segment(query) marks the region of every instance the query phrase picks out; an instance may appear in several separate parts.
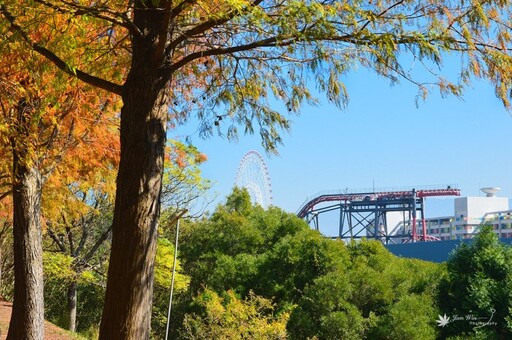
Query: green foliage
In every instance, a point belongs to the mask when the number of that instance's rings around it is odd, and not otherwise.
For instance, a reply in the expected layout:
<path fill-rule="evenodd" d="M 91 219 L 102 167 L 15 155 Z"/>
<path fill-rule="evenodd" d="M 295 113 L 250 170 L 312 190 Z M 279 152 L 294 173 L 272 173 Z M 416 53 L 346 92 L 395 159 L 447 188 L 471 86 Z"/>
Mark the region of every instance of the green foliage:
<path fill-rule="evenodd" d="M 397 258 L 388 252 L 379 241 L 362 241 L 349 244 L 348 249 L 351 259 L 347 268 L 330 272 L 316 279 L 306 287 L 303 297 L 292 313 L 288 327 L 291 337 L 299 339 L 311 338 L 315 336 L 328 339 L 346 338 L 351 339 L 369 338 L 374 339 L 433 339 L 436 335 L 435 321 L 437 308 L 435 297 L 438 281 L 443 269 L 438 265 L 415 260 Z M 417 308 L 421 303 L 426 305 Z M 407 316 L 409 312 L 414 315 Z"/>
<path fill-rule="evenodd" d="M 435 323 L 438 312 L 436 297 L 439 280 L 445 275 L 445 267 L 416 260 L 396 258 L 378 241 L 353 242 L 349 244 L 324 238 L 301 220 L 274 207 L 266 210 L 250 205 L 247 193 L 242 189 L 234 189 L 226 204 L 218 207 L 211 217 L 185 226 L 180 251 L 180 255 L 185 273 L 191 276 L 190 295 L 200 297 L 206 288 L 210 297 L 213 292 L 222 297 L 229 290 L 246 300 L 252 292 L 266 299 L 272 299 L 277 311 L 291 311 L 286 333 L 293 339 L 319 338 L 324 339 L 348 339 L 371 338 L 394 339 L 434 339 L 438 333 Z M 197 300 L 181 299 L 177 318 L 185 321 L 187 332 L 192 332 L 200 317 L 208 318 L 204 307 L 199 307 Z M 184 314 L 197 316 L 193 321 Z"/>
<path fill-rule="evenodd" d="M 309 227 L 292 234 L 285 235 L 277 241 L 273 248 L 269 249 L 266 261 L 262 266 L 261 273 L 258 279 L 262 289 L 272 296 L 288 301 L 293 302 L 298 301 L 304 288 L 316 278 L 333 270 L 346 268 L 348 260 L 348 255 L 343 243 L 333 241 L 326 239 L 317 232 L 309 229 Z"/>
<path fill-rule="evenodd" d="M 349 301 L 356 288 L 350 284 L 349 272 L 345 270 L 331 272 L 314 280 L 311 284 L 307 286 L 304 292 L 304 296 L 300 301 L 298 305 L 293 311 L 288 326 L 288 330 L 292 338 L 297 339 L 302 339 L 311 338 L 317 336 L 321 338 L 331 339 L 342 338 L 353 339 L 362 338 L 367 332 L 369 326 L 373 321 L 373 314 L 366 319 L 357 307 Z"/>
<path fill-rule="evenodd" d="M 184 268 L 191 277 L 191 291 L 196 292 L 206 285 L 219 292 L 229 289 L 235 289 L 239 293 L 245 295 L 252 289 L 258 295 L 281 298 L 285 296 L 292 300 L 299 295 L 306 283 L 320 273 L 324 273 L 348 256 L 343 254 L 343 244 L 336 245 L 326 240 L 318 233 L 313 231 L 301 220 L 276 208 L 271 208 L 267 211 L 252 206 L 246 190 L 234 189 L 233 193 L 227 200 L 226 206 L 219 206 L 210 219 L 186 226 L 184 230 L 181 248 Z"/>
<path fill-rule="evenodd" d="M 434 321 L 437 317 L 435 305 L 435 301 L 432 296 L 425 294 L 422 295 L 412 294 L 410 295 L 400 296 L 399 300 L 389 305 L 387 312 L 379 318 L 379 321 L 374 329 L 372 334 L 376 336 L 380 339 L 399 340 L 420 339 L 435 339 L 437 331 Z"/>
<path fill-rule="evenodd" d="M 101 279 L 95 276 L 95 279 L 90 281 L 80 281 L 77 285 L 77 327 L 76 332 L 83 333 L 94 332 L 101 317 L 101 313 L 103 305 L 104 288 L 96 283 Z M 62 277 L 51 277 L 45 271 L 45 284 L 44 288 L 45 308 L 45 318 L 55 324 L 63 328 L 67 326 L 68 319 L 66 314 L 67 300 L 67 293 L 70 281 Z"/>
<path fill-rule="evenodd" d="M 43 252 L 43 266 L 45 276 L 54 279 L 60 279 L 65 281 L 69 281 L 73 279 L 76 273 L 72 270 L 73 257 L 61 253 Z"/>
<path fill-rule="evenodd" d="M 473 76 L 488 79 L 495 85 L 497 95 L 508 108 L 512 61 L 510 54 L 510 0 L 499 0 L 466 2 L 445 0 L 424 2 L 418 0 L 400 1 L 276 1 L 257 3 L 248 0 L 172 2 L 165 6 L 156 1 L 136 3 L 141 9 L 134 12 L 148 27 L 137 27 L 133 22 L 134 18 L 126 15 L 132 8 L 123 1 L 111 1 L 107 4 L 87 3 L 17 1 L 9 0 L 2 3 L 0 32 L 6 32 L 0 43 L 11 44 L 23 42 L 53 61 L 63 71 L 97 87 L 121 94 L 121 84 L 126 81 L 131 58 L 138 55 L 129 36 L 136 36 L 150 43 L 154 37 L 160 37 L 153 53 L 159 57 L 149 74 L 155 72 L 163 77 L 161 87 L 169 83 L 171 121 L 172 125 L 181 123 L 195 113 L 201 119 L 201 132 L 206 135 L 223 130 L 228 138 L 237 139 L 240 127 L 247 133 L 259 132 L 266 149 L 274 153 L 281 142 L 280 129 L 290 129 L 289 113 L 298 113 L 302 104 L 318 102 L 310 88 L 314 86 L 332 102 L 341 107 L 348 102 L 348 94 L 343 82 L 344 76 L 352 70 L 361 67 L 367 68 L 395 83 L 404 78 L 418 87 L 420 98 L 426 96 L 434 83 L 442 94 L 460 95 Z M 439 74 L 424 76 L 443 64 L 443 58 L 450 54 L 461 55 L 460 73 L 451 81 Z M 168 25 L 152 27 L 150 23 L 160 19 L 164 24 L 172 12 L 174 29 L 170 35 Z M 146 20 L 147 8 L 159 8 L 159 19 Z M 42 38 L 31 32 L 36 25 L 49 31 Z M 283 104 L 285 113 L 276 110 L 272 104 L 277 100 Z M 152 33 L 143 37 L 139 30 L 145 29 Z M 418 64 L 428 72 L 416 72 Z M 418 61 L 412 71 L 410 60 Z"/>
<path fill-rule="evenodd" d="M 512 248 L 500 242 L 497 235 L 493 231 L 491 226 L 484 226 L 470 244 L 463 243 L 452 253 L 447 263 L 448 275 L 442 282 L 439 299 L 442 313 L 452 317 L 452 321 L 442 330 L 445 335 L 480 336 L 489 338 L 512 337 L 512 296 L 511 292 L 512 284 L 512 268 L 510 261 L 512 254 Z M 491 324 L 480 327 L 470 321 L 487 322 L 492 317 Z M 465 320 L 453 320 L 453 316 L 460 316 Z M 466 317 L 482 318 L 477 320 L 466 320 Z"/>
<path fill-rule="evenodd" d="M 161 225 L 167 234 L 171 233 L 168 229 L 172 229 L 175 215 L 185 209 L 191 210 L 192 204 L 198 207 L 207 203 L 207 192 L 211 186 L 211 182 L 203 178 L 201 175 L 200 165 L 207 160 L 206 155 L 200 153 L 198 149 L 190 144 L 185 144 L 176 140 L 171 140 L 168 144 L 166 152 L 168 156 L 165 161 L 165 168 L 163 176 L 163 183 L 161 203 L 162 205 L 162 215 L 160 221 Z M 189 211 L 189 216 L 193 213 Z"/>
<path fill-rule="evenodd" d="M 160 237 L 157 244 L 157 251 L 155 263 L 155 277 L 154 282 L 155 286 L 166 287 L 170 287 L 171 283 L 172 273 L 174 265 L 174 244 L 167 239 Z M 176 272 L 174 284 L 174 289 L 177 291 L 184 291 L 188 286 L 189 278 L 180 273 L 182 271 L 179 261 L 176 265 Z"/>
<path fill-rule="evenodd" d="M 72 304 L 68 299 L 69 289 L 76 288 L 76 331 L 81 333 L 86 332 L 94 332 L 101 318 L 101 312 L 103 305 L 105 278 L 102 274 L 106 272 L 108 251 L 110 246 L 109 238 L 112 213 L 110 198 L 105 192 L 99 190 L 100 186 L 89 187 L 85 192 L 80 190 L 81 182 L 75 182 L 68 186 L 70 193 L 66 194 L 65 204 L 61 204 L 58 214 L 47 213 L 45 221 L 46 225 L 46 231 L 44 235 L 44 242 L 45 250 L 43 254 L 45 295 L 45 317 L 63 328 L 69 327 L 72 316 L 67 307 Z M 57 209 L 54 202 L 50 210 Z"/>
<path fill-rule="evenodd" d="M 165 327 L 167 323 L 168 309 L 171 282 L 174 263 L 174 244 L 167 239 L 158 237 L 157 251 L 155 263 L 155 272 L 152 317 L 152 331 L 155 338 L 163 338 L 165 333 Z M 173 304 L 176 304 L 176 300 L 180 300 L 180 293 L 183 293 L 188 287 L 190 278 L 182 273 L 182 269 L 179 261 L 176 262 L 176 271 L 174 281 Z"/>
<path fill-rule="evenodd" d="M 228 212 L 236 212 L 241 215 L 245 215 L 249 214 L 252 209 L 252 206 L 250 196 L 247 190 L 240 188 L 234 187 L 232 193 L 227 198 L 225 206 Z"/>
<path fill-rule="evenodd" d="M 273 153 L 281 141 L 280 132 L 291 127 L 287 113 L 298 113 L 304 103 L 317 103 L 310 90 L 312 83 L 332 102 L 339 106 L 346 104 L 348 96 L 342 80 L 350 70 L 359 67 L 368 68 L 394 83 L 405 78 L 418 86 L 420 96 L 425 98 L 433 82 L 443 94 L 460 95 L 473 76 L 489 78 L 506 107 L 510 107 L 511 66 L 510 0 L 468 1 L 383 0 L 379 1 L 251 1 L 247 0 L 189 1 L 112 1 L 106 2 L 3 0 L 0 4 L 0 43 L 3 51 L 17 50 L 22 57 L 40 54 L 69 75 L 124 98 L 122 133 L 130 142 L 122 154 L 137 159 L 148 157 L 148 164 L 158 164 L 163 148 L 144 154 L 148 136 L 154 136 L 156 141 L 165 140 L 165 132 L 163 116 L 146 125 L 148 130 L 130 137 L 136 122 L 130 118 L 154 119 L 153 113 L 170 112 L 170 121 L 180 123 L 195 113 L 200 120 L 202 134 L 209 135 L 226 130 L 228 138 L 236 139 L 240 125 L 248 134 L 258 127 L 264 148 Z M 243 290 L 252 274 L 265 279 L 263 267 L 274 276 L 255 284 L 262 293 L 274 294 L 280 299 L 295 301 L 316 278 L 333 270 L 345 267 L 354 272 L 350 284 L 363 286 L 361 296 L 349 298 L 364 316 L 370 318 L 371 312 L 384 313 L 392 300 L 396 279 L 377 286 L 378 270 L 391 268 L 376 254 L 357 258 L 369 261 L 354 265 L 345 263 L 345 257 L 331 256 L 331 252 L 347 253 L 342 243 L 334 246 L 307 231 L 296 230 L 297 238 L 256 228 L 252 216 L 244 211 L 242 216 L 227 216 L 218 221 L 212 220 L 208 228 L 226 225 L 219 238 L 207 233 L 195 246 L 206 245 L 204 254 L 190 253 L 191 287 L 197 291 L 205 284 L 229 286 L 217 272 L 233 280 L 238 260 L 253 266 L 238 284 Z M 463 282 L 473 288 L 485 284 L 489 291 L 470 288 L 479 306 L 492 305 L 490 292 L 498 288 L 499 274 L 492 275 L 499 265 L 486 266 L 492 260 L 482 260 L 483 272 Z M 442 57 L 449 52 L 461 54 L 461 67 L 455 81 L 444 80 L 440 75 L 420 80 L 410 63 L 424 66 L 428 74 L 442 63 Z M 119 177 L 119 190 L 133 186 L 163 175 L 158 173 L 140 173 L 131 179 Z M 133 207 L 117 207 L 116 216 L 135 211 L 143 205 L 156 206 L 159 202 L 148 202 L 142 197 L 133 197 Z M 113 254 L 130 254 L 155 248 L 143 245 L 123 250 L 124 242 L 115 240 Z M 144 233 L 135 227 L 113 236 L 134 234 L 133 240 Z M 120 174 L 128 173 L 133 162 L 123 160 Z M 134 98 L 140 98 L 133 115 L 127 113 Z M 275 100 L 282 102 L 285 113 L 274 109 Z M 51 67 L 45 66 L 29 69 L 44 73 Z M 220 248 L 208 246 L 208 235 Z M 341 315 L 335 313 L 329 320 L 342 321 Z M 127 304 L 121 311 L 132 311 L 131 300 Z M 246 253 L 253 254 L 255 258 L 236 256 Z M 72 122 L 85 123 L 81 116 Z M 50 82 L 62 86 L 70 82 Z M 11 66 L 11 61 L 0 65 Z"/>
<path fill-rule="evenodd" d="M 0 267 L 1 273 L 0 296 L 1 296 L 8 301 L 12 301 L 14 294 L 14 270 L 13 265 L 14 259 L 12 250 L 13 236 L 10 232 L 12 224 L 9 223 L 0 219 L 1 228 L 0 229 Z"/>
<path fill-rule="evenodd" d="M 290 314 L 283 312 L 273 315 L 274 307 L 271 301 L 251 293 L 244 300 L 240 300 L 233 291 L 229 291 L 222 297 L 215 292 L 210 290 L 206 290 L 193 301 L 201 311 L 199 314 L 187 314 L 185 317 L 183 330 L 180 336 L 187 339 L 286 339 L 286 323 Z"/>

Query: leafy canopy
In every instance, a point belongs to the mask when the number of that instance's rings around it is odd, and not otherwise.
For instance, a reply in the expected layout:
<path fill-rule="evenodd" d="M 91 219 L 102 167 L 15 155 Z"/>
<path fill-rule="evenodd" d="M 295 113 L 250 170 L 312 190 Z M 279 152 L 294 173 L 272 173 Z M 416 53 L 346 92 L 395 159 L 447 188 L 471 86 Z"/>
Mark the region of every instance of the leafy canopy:
<path fill-rule="evenodd" d="M 318 338 L 334 339 L 339 338 L 355 339 L 360 338 L 399 339 L 433 339 L 437 333 L 434 322 L 438 313 L 436 297 L 438 283 L 445 273 L 445 268 L 437 264 L 408 259 L 397 258 L 387 251 L 381 243 L 376 241 L 364 241 L 348 244 L 328 239 L 311 229 L 304 221 L 275 207 L 265 210 L 258 206 L 252 206 L 246 189 L 235 188 L 224 204 L 219 206 L 210 217 L 184 226 L 179 253 L 185 274 L 190 275 L 189 300 L 182 297 L 178 307 L 181 315 L 175 318 L 185 320 L 181 330 L 190 333 L 209 330 L 237 332 L 230 324 L 224 322 L 225 313 L 223 301 L 217 297 L 232 293 L 246 300 L 253 294 L 274 301 L 276 313 L 290 313 L 286 323 L 288 336 L 295 339 Z"/>
<path fill-rule="evenodd" d="M 443 328 L 446 335 L 458 335 L 487 338 L 511 337 L 512 331 L 512 298 L 511 294 L 512 280 L 512 267 L 509 260 L 512 255 L 512 248 L 500 242 L 497 235 L 493 230 L 492 226 L 484 226 L 470 244 L 463 243 L 452 253 L 448 261 L 447 266 L 449 275 L 442 282 L 440 292 L 441 311 L 448 316 L 460 315 L 464 317 L 468 315 L 481 318 L 486 322 L 492 317 L 493 324 L 486 327 L 475 328 L 470 322 L 458 321 L 453 321 Z"/>
<path fill-rule="evenodd" d="M 331 101 L 341 107 L 349 100 L 342 78 L 351 70 L 360 67 L 367 68 L 395 82 L 405 78 L 418 86 L 420 96 L 425 97 L 434 84 L 444 94 L 452 93 L 458 95 L 473 76 L 488 79 L 495 85 L 496 93 L 506 107 L 510 107 L 509 95 L 512 71 L 510 21 L 510 0 L 444 1 L 435 0 L 329 1 L 224 0 L 206 1 L 199 0 L 121 1 L 4 0 L 0 5 L 0 12 L 5 33 L 2 43 L 23 43 L 52 62 L 63 71 L 88 83 L 116 94 L 121 94 L 133 58 L 145 54 L 155 68 L 147 72 L 160 75 L 159 87 L 169 85 L 171 124 L 182 123 L 194 113 L 200 118 L 203 135 L 224 131 L 229 138 L 237 138 L 239 127 L 250 134 L 258 129 L 267 150 L 274 151 L 280 142 L 280 129 L 288 129 L 290 125 L 286 112 L 297 113 L 304 102 L 315 103 L 317 91 L 312 89 L 312 84 Z M 448 53 L 460 57 L 460 71 L 457 79 L 447 80 L 435 71 Z M 413 65 L 420 65 L 431 77 L 426 77 Z M 45 27 L 47 34 L 40 34 L 37 27 Z"/>

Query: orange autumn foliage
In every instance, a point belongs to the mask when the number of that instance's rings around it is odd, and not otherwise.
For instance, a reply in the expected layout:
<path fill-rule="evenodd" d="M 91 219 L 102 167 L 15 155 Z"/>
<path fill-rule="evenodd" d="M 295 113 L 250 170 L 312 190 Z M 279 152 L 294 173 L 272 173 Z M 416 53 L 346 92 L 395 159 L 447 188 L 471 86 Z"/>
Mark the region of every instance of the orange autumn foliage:
<path fill-rule="evenodd" d="M 24 162 L 37 168 L 41 173 L 45 183 L 43 201 L 43 213 L 47 219 L 60 212 L 64 201 L 74 200 L 72 186 L 78 186 L 82 189 L 89 187 L 99 187 L 107 192 L 113 193 L 115 185 L 114 174 L 119 156 L 118 119 L 118 99 L 114 95 L 86 86 L 78 86 L 78 81 L 60 72 L 55 72 L 51 63 L 32 52 L 27 52 L 23 45 L 13 40 L 5 44 L 0 54 L 0 156 L 0 196 L 2 200 L 1 214 L 7 217 L 11 212 L 8 194 L 12 180 L 11 168 L 13 140 L 27 149 L 28 153 Z M 31 32 L 32 39 L 43 40 L 48 39 L 48 32 L 52 29 L 48 23 Z M 29 133 L 21 141 L 19 133 L 20 124 Z M 19 108 L 22 103 L 31 109 L 20 115 Z M 84 40 L 90 39 L 95 34 L 93 30 L 82 36 Z M 73 27 L 72 23 L 66 23 L 67 27 L 80 33 L 77 27 Z M 59 26 L 59 17 L 55 16 L 53 25 Z M 0 27 L 0 33 L 10 34 Z"/>

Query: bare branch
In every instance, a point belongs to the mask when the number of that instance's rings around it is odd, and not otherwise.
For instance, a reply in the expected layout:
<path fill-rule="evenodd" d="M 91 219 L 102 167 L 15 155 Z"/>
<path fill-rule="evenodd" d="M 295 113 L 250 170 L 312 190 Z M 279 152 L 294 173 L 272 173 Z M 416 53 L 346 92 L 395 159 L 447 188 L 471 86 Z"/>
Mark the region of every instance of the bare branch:
<path fill-rule="evenodd" d="M 87 254 L 82 258 L 82 262 L 87 263 L 92 257 L 103 243 L 103 242 L 107 240 L 111 233 L 112 227 L 112 225 L 110 225 L 107 230 L 104 231 L 102 235 L 98 238 Z"/>
<path fill-rule="evenodd" d="M 8 191 L 7 191 L 3 193 L 0 194 L 0 201 L 11 194 L 13 192 L 10 190 Z"/>
<path fill-rule="evenodd" d="M 47 230 L 48 232 L 48 234 L 57 245 L 59 249 L 60 252 L 65 253 L 66 253 L 67 248 L 66 247 L 61 241 L 59 237 L 55 234 L 53 230 L 48 226 Z"/>

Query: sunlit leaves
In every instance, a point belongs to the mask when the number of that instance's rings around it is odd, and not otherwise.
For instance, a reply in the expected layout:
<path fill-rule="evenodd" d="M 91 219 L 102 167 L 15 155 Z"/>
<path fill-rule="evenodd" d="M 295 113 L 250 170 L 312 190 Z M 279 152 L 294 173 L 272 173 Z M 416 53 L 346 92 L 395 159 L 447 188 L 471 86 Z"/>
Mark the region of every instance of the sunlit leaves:
<path fill-rule="evenodd" d="M 201 308 L 201 314 L 190 314 L 185 317 L 182 336 L 188 339 L 240 339 L 244 338 L 265 339 L 286 339 L 286 323 L 290 314 L 285 312 L 276 315 L 273 314 L 274 307 L 272 301 L 251 293 L 243 300 L 239 299 L 233 291 L 229 291 L 222 297 L 212 290 L 207 290 L 195 299 L 195 304 Z"/>
<path fill-rule="evenodd" d="M 155 266 L 155 284 L 165 289 L 171 287 L 171 281 L 173 269 L 175 265 L 176 275 L 174 285 L 174 289 L 179 292 L 185 290 L 188 286 L 189 278 L 181 273 L 182 271 L 181 267 L 179 263 L 174 264 L 174 244 L 164 238 L 158 238 L 157 252 Z"/>
<path fill-rule="evenodd" d="M 509 260 L 512 253 L 511 247 L 501 243 L 490 226 L 481 227 L 480 233 L 468 244 L 461 244 L 450 256 L 447 265 L 449 275 L 443 279 L 440 291 L 440 303 L 442 312 L 452 315 L 473 315 L 485 318 L 490 318 L 492 313 L 493 327 L 483 328 L 487 338 L 498 336 L 508 337 L 512 332 L 509 321 L 511 317 L 512 296 L 510 294 L 510 289 L 512 282 L 512 271 Z M 458 335 L 463 334 L 469 336 L 479 335 L 471 324 L 459 322 L 449 325 L 443 329 L 445 335 Z"/>
<path fill-rule="evenodd" d="M 186 73 L 188 66 L 184 65 L 178 78 L 192 75 L 193 82 L 180 81 L 173 90 L 178 90 L 175 110 L 184 112 L 194 108 L 203 122 L 202 128 L 207 136 L 217 130 L 208 118 L 217 115 L 219 111 L 225 111 L 235 124 L 244 126 L 246 132 L 251 133 L 259 130 L 266 148 L 273 151 L 280 142 L 279 131 L 288 128 L 286 111 L 297 113 L 304 102 L 315 103 L 310 91 L 312 78 L 329 100 L 339 105 L 347 103 L 348 95 L 341 80 L 342 76 L 358 65 L 370 68 L 393 82 L 406 79 L 417 85 L 420 97 L 425 97 L 435 84 L 443 94 L 460 95 L 471 76 L 486 77 L 495 82 L 496 65 L 486 57 L 491 50 L 502 58 L 507 58 L 507 46 L 510 42 L 510 35 L 505 28 L 495 31 L 496 27 L 506 26 L 507 3 L 474 2 L 470 4 L 404 1 L 400 2 L 383 1 L 364 3 L 287 1 L 276 4 L 269 2 L 250 10 L 246 8 L 234 19 L 190 39 L 188 57 L 201 50 L 204 56 L 211 52 L 213 56 L 190 62 L 193 72 Z M 467 64 L 462 65 L 460 79 L 443 78 L 431 70 L 441 64 L 446 53 L 468 53 Z M 274 101 L 282 101 L 286 110 L 277 110 L 282 119 L 262 120 L 265 115 L 272 115 L 274 111 L 269 109 Z M 411 72 L 412 66 L 405 62 L 407 54 L 415 57 L 427 72 Z M 497 95 L 503 99 L 505 105 L 509 106 L 505 89 L 510 87 L 510 82 L 497 83 Z M 187 50 L 176 51 L 177 63 L 186 58 Z M 499 76 L 506 77 L 505 68 L 499 68 Z M 260 123 L 257 130 L 253 126 L 254 120 Z M 236 138 L 236 133 L 228 133 L 228 137 Z M 227 52 L 228 47 L 236 47 L 233 52 Z M 181 90 L 187 89 L 184 96 L 179 95 Z M 223 124 L 232 132 L 231 126 Z"/>
<path fill-rule="evenodd" d="M 436 263 L 426 263 L 418 260 L 398 258 L 389 253 L 380 241 L 362 241 L 349 244 L 324 238 L 291 214 L 286 214 L 277 208 L 266 210 L 252 206 L 245 190 L 234 189 L 224 205 L 219 206 L 210 218 L 186 225 L 183 233 L 180 256 L 184 264 L 183 268 L 191 277 L 190 294 L 199 293 L 192 310 L 185 320 L 184 326 L 186 332 L 211 330 L 214 322 L 216 331 L 232 331 L 230 324 L 219 324 L 209 319 L 207 308 L 212 308 L 211 313 L 216 316 L 224 315 L 225 300 L 215 298 L 230 290 L 244 298 L 250 297 L 252 292 L 266 298 L 272 298 L 277 311 L 291 312 L 287 325 L 288 336 L 295 339 L 318 338 L 334 339 L 383 338 L 403 339 L 416 338 L 425 339 L 435 337 L 436 331 L 433 321 L 437 315 L 436 293 L 440 278 L 445 274 L 445 268 Z M 420 327 L 408 320 L 424 323 Z M 413 311 L 415 316 L 403 318 Z"/>
<path fill-rule="evenodd" d="M 45 252 L 43 258 L 44 256 L 44 271 L 46 276 L 49 277 L 66 281 L 70 281 L 74 279 L 75 272 L 72 269 L 73 257 L 60 253 L 53 253 Z"/>
<path fill-rule="evenodd" d="M 114 179 L 111 174 L 117 165 L 119 145 L 117 135 L 117 119 L 114 114 L 118 108 L 116 100 L 106 93 L 100 93 L 89 86 L 79 86 L 78 81 L 54 69 L 52 64 L 24 46 L 24 42 L 16 39 L 16 31 L 6 34 L 6 39 L 1 41 L 0 59 L 4 61 L 0 64 L 0 98 L 2 105 L 0 124 L 4 132 L 1 148 L 5 153 L 9 153 L 12 146 L 25 149 L 23 162 L 37 167 L 44 177 L 48 194 L 43 196 L 44 214 L 46 219 L 60 218 L 63 211 L 74 211 L 78 214 L 82 213 L 86 205 L 74 196 L 74 190 L 87 191 L 90 186 L 103 186 L 102 191 L 113 193 Z M 61 32 L 76 33 L 65 46 L 59 47 L 59 51 L 66 56 L 78 51 L 77 43 L 88 40 L 87 34 L 94 34 L 82 22 L 75 20 L 67 20 L 57 11 L 38 16 L 42 9 L 38 8 L 32 12 L 21 10 L 19 20 L 28 20 L 27 32 L 35 41 L 53 46 L 58 43 L 54 33 Z M 28 108 L 23 116 L 15 115 L 22 101 Z M 2 157 L 3 165 L 10 161 L 8 157 Z M 0 28 L 6 28 L 6 21 L 1 21 Z M 79 58 L 83 61 L 87 61 L 84 53 Z"/>
<path fill-rule="evenodd" d="M 211 182 L 201 176 L 200 165 L 207 160 L 207 156 L 192 145 L 183 143 L 176 140 L 171 140 L 167 148 L 167 158 L 166 156 L 161 203 L 163 204 L 163 225 L 166 226 L 165 221 L 169 221 L 173 219 L 175 214 L 185 209 L 191 210 L 189 216 L 202 210 L 201 204 L 207 204 L 207 195 L 204 193 L 211 187 Z"/>
<path fill-rule="evenodd" d="M 426 96 L 434 86 L 438 86 L 442 94 L 460 94 L 473 75 L 487 78 L 496 85 L 496 92 L 506 107 L 510 105 L 507 92 L 511 87 L 508 66 L 498 66 L 496 61 L 510 58 L 509 0 L 460 2 L 444 1 L 354 1 L 270 1 L 224 0 L 181 2 L 164 7 L 174 15 L 170 31 L 157 33 L 167 39 L 162 72 L 173 76 L 170 89 L 172 123 L 180 123 L 195 113 L 202 121 L 201 129 L 206 137 L 216 132 L 236 140 L 240 125 L 246 133 L 260 133 L 265 148 L 274 153 L 281 142 L 280 134 L 289 128 L 288 113 L 297 113 L 304 103 L 315 103 L 317 94 L 311 90 L 313 83 L 336 105 L 343 106 L 349 99 L 341 77 L 358 66 L 369 68 L 394 82 L 404 78 L 417 85 L 420 97 Z M 58 53 L 70 68 L 83 70 L 112 82 L 122 83 L 128 69 L 132 45 L 128 35 L 137 36 L 141 34 L 133 24 L 133 11 L 122 1 L 105 3 L 87 2 L 62 2 L 57 0 L 24 4 L 34 10 L 28 13 L 13 5 L 8 7 L 18 21 L 41 43 Z M 447 53 L 461 53 L 469 56 L 462 61 L 460 79 L 448 79 L 433 71 Z M 426 72 L 411 71 L 412 67 L 407 60 L 418 60 Z M 35 30 L 36 25 L 48 28 L 47 35 Z M 141 5 L 151 7 L 157 4 L 148 3 Z M 228 118 L 219 122 L 218 116 Z"/>

